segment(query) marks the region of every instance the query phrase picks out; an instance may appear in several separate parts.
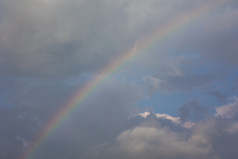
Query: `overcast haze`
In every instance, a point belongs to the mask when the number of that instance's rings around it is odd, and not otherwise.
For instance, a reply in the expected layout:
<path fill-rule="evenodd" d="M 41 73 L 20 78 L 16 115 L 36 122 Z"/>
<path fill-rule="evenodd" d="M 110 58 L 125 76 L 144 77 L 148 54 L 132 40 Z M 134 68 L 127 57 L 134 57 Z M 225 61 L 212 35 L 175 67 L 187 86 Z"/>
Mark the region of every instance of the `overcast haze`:
<path fill-rule="evenodd" d="M 219 6 L 212 8 L 174 30 L 167 36 L 141 50 L 137 46 L 149 35 L 169 24 L 181 15 L 190 15 L 193 11 L 212 3 L 217 4 L 216 0 L 70 0 L 0 0 L 0 159 L 128 159 L 238 159 L 238 153 L 238 20 L 238 0 L 227 0 Z M 60 109 L 65 106 L 80 89 L 95 77 L 100 76 L 100 71 L 125 53 L 129 49 L 141 52 L 117 70 L 109 73 L 110 77 L 90 93 L 84 101 L 77 106 L 46 139 L 32 156 L 21 157 L 32 144 L 34 140 Z"/>

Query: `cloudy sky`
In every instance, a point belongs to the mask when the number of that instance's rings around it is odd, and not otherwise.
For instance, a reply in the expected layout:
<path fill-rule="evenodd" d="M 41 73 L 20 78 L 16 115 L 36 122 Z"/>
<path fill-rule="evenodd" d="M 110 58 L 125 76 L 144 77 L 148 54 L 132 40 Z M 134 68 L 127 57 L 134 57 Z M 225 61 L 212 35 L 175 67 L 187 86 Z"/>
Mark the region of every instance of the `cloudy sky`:
<path fill-rule="evenodd" d="M 159 159 L 237 159 L 238 155 L 238 20 L 238 0 L 232 0 L 96 0 L 0 0 L 0 159 L 7 159 L 112 159 Z M 79 93 L 83 87 L 102 76 L 108 77 L 92 89 L 89 94 L 82 102 L 78 102 L 76 108 L 71 112 L 64 115 L 64 119 L 50 133 L 46 131 L 42 140 L 33 145 L 41 133 L 58 113 L 77 94 L 77 98 L 81 98 Z M 134 54 L 131 59 L 117 60 L 127 55 L 127 50 L 131 50 Z M 112 66 L 115 62 L 119 62 L 112 71 L 103 71 Z"/>

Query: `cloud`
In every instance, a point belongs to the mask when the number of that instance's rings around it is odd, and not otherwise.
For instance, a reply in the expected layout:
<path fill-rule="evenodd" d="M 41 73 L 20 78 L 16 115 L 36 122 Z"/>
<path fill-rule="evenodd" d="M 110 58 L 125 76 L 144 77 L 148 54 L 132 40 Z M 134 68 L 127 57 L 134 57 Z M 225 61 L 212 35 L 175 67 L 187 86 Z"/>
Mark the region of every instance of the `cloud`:
<path fill-rule="evenodd" d="M 238 123 L 234 123 L 230 128 L 228 128 L 227 132 L 231 134 L 235 134 L 238 133 Z"/>
<path fill-rule="evenodd" d="M 189 50 L 194 51 L 198 53 L 204 57 L 211 60 L 213 62 L 219 63 L 225 65 L 237 65 L 236 61 L 238 57 L 236 53 L 237 47 L 234 42 L 237 41 L 237 30 L 236 30 L 238 23 L 237 19 L 238 13 L 237 7 L 233 6 L 232 3 L 228 3 L 228 6 L 224 7 L 215 13 L 208 15 L 204 20 L 199 23 L 196 23 L 196 26 L 190 31 L 188 31 L 184 37 L 185 43 L 179 45 L 183 47 L 184 44 L 192 46 Z M 226 52 L 226 54 L 223 53 Z"/>
<path fill-rule="evenodd" d="M 138 115 L 144 118 L 146 118 L 152 113 L 148 112 L 143 112 L 145 113 L 139 113 Z"/>
<path fill-rule="evenodd" d="M 214 153 L 210 144 L 208 140 L 207 140 L 201 136 L 195 135 L 189 138 L 184 137 L 183 135 L 172 131 L 166 127 L 157 127 L 159 128 L 151 127 L 147 127 L 139 126 L 132 129 L 127 130 L 121 133 L 116 139 L 113 145 L 104 146 L 104 149 L 106 146 L 106 150 L 100 151 L 106 153 L 100 157 L 110 158 L 108 157 L 125 158 L 147 158 L 151 159 L 158 158 L 177 158 L 175 159 L 182 158 L 218 158 Z"/>
<path fill-rule="evenodd" d="M 34 158 L 38 159 L 43 157 L 47 159 L 54 157 L 64 158 L 66 157 L 87 159 L 88 158 L 94 159 L 107 158 L 123 158 L 127 159 L 136 158 L 147 158 L 152 159 L 160 157 L 163 158 L 209 158 L 222 159 L 231 154 L 230 158 L 235 159 L 236 151 L 232 149 L 235 143 L 230 141 L 230 137 L 236 138 L 237 132 L 237 122 L 233 115 L 231 118 L 221 118 L 216 115 L 212 117 L 206 118 L 199 122 L 181 121 L 179 117 L 174 117 L 167 114 L 156 113 L 152 115 L 148 112 L 138 114 L 146 118 L 128 118 L 133 110 L 136 102 L 142 95 L 135 85 L 115 80 L 110 80 L 93 94 L 84 104 L 75 111 L 72 114 L 53 134 L 44 144 L 44 146 L 35 154 Z M 7 120 L 3 118 L 8 116 L 8 124 L 10 115 L 14 118 L 10 127 L 15 129 L 15 126 L 20 124 L 19 131 L 17 128 L 14 134 L 10 135 L 6 125 L 5 143 L 1 134 L 1 143 L 4 144 L 14 137 L 12 144 L 19 144 L 11 147 L 15 155 L 20 154 L 22 148 L 26 146 L 42 125 L 39 125 L 39 119 L 45 119 L 43 115 L 49 105 L 42 106 L 41 101 L 37 105 L 33 105 L 27 109 L 23 109 L 16 114 L 11 110 L 0 117 L 2 122 Z M 32 112 L 32 108 L 36 108 L 41 106 L 42 112 Z M 46 92 L 53 87 L 42 87 L 42 91 Z M 50 101 L 44 100 L 44 104 L 51 103 Z M 7 155 L 10 149 L 3 150 Z M 63 83 L 59 83 L 54 86 L 56 88 Z M 164 122 L 164 120 L 174 122 L 173 126 L 170 122 Z M 58 99 L 59 94 L 52 98 Z M 223 143 L 224 147 L 218 147 Z M 40 89 L 35 86 L 34 89 Z M 54 110 L 59 108 L 50 108 Z M 176 124 L 179 120 L 180 124 Z"/>
<path fill-rule="evenodd" d="M 31 140 L 34 135 L 37 131 L 38 123 L 37 119 L 35 119 L 33 115 L 28 112 L 24 111 L 21 109 L 10 109 L 6 107 L 0 107 L 0 122 L 1 126 L 0 137 L 0 152 L 1 150 L 0 158 L 7 159 L 14 158 L 18 158 L 21 153 L 22 153 L 22 149 L 28 146 L 29 140 Z M 24 116 L 24 118 L 19 118 L 20 116 Z"/>
<path fill-rule="evenodd" d="M 126 129 L 132 125 L 134 125 L 132 121 L 128 121 L 128 118 L 135 109 L 135 105 L 136 101 L 140 99 L 142 95 L 139 89 L 133 84 L 128 83 L 111 79 L 107 81 L 107 83 L 102 85 L 91 94 L 89 98 L 79 105 L 77 109 L 74 110 L 60 126 L 51 136 L 44 144 L 37 154 L 35 154 L 35 158 L 68 157 L 74 158 L 94 146 L 111 140 L 117 136 L 120 132 Z M 47 108 L 43 106 L 38 105 L 38 106 L 42 113 L 48 114 L 48 112 L 46 113 Z M 49 119 L 57 113 L 58 108 L 50 108 L 55 111 L 51 114 Z M 59 145 L 56 147 L 51 148 L 54 145 Z"/>
<path fill-rule="evenodd" d="M 209 143 L 205 140 L 197 140 L 195 136 L 194 136 L 186 141 L 178 136 L 180 135 L 171 132 L 165 128 L 161 128 L 159 129 L 153 128 L 137 127 L 137 128 L 123 132 L 116 138 L 123 152 L 126 153 L 126 156 L 130 156 L 133 158 L 142 158 L 147 157 L 152 159 L 160 157 L 161 158 L 196 158 L 198 157 L 205 158 L 204 156 L 213 158 L 212 155 L 210 157 L 211 149 Z M 203 147 L 198 146 L 203 144 Z"/>
<path fill-rule="evenodd" d="M 217 98 L 219 101 L 224 102 L 227 100 L 227 95 L 222 93 L 218 91 L 210 91 L 207 93 Z"/>
<path fill-rule="evenodd" d="M 189 102 L 179 108 L 180 116 L 181 120 L 183 121 L 190 120 L 194 120 L 203 119 L 206 114 L 207 113 L 206 108 L 203 104 L 202 106 L 198 101 L 192 101 L 190 102 Z"/>
<path fill-rule="evenodd" d="M 158 124 L 153 124 L 156 120 L 145 120 L 140 124 L 136 126 L 123 131 L 112 141 L 98 145 L 93 148 L 88 150 L 83 157 L 96 159 L 103 158 L 110 158 L 115 157 L 116 159 L 123 158 L 129 159 L 136 158 L 147 158 L 151 159 L 158 158 L 201 158 L 208 159 L 206 158 L 224 159 L 228 156 L 233 159 L 237 158 L 237 152 L 235 148 L 237 144 L 233 139 L 237 139 L 238 135 L 235 133 L 237 124 L 236 120 L 228 120 L 214 116 L 207 118 L 202 121 L 194 123 L 190 129 L 186 129 L 186 131 L 177 129 L 172 129 L 166 125 L 159 124 L 161 122 L 157 120 Z"/>
<path fill-rule="evenodd" d="M 216 116 L 218 116 L 222 118 L 232 118 L 236 116 L 237 116 L 238 110 L 237 111 L 238 103 L 238 99 L 237 97 L 233 97 L 233 102 L 225 105 L 224 106 L 220 106 L 216 108 Z"/>
<path fill-rule="evenodd" d="M 112 5 L 104 1 L 97 2 L 100 5 L 93 5 L 94 2 L 84 1 L 75 1 L 71 0 L 67 1 L 30 1 L 26 0 L 19 2 L 15 1 L 11 2 L 1 0 L 0 3 L 7 9 L 1 10 L 0 29 L 1 39 L 0 37 L 1 54 L 1 58 L 0 62 L 1 66 L 0 74 L 8 75 L 49 76 L 78 74 L 84 71 L 93 71 L 97 68 L 103 65 L 119 52 L 125 49 L 128 45 L 134 43 L 128 37 L 128 40 L 121 40 L 125 34 L 123 23 L 125 16 L 120 10 L 120 6 L 114 9 L 110 7 Z M 116 44 L 120 41 L 120 47 Z"/>
<path fill-rule="evenodd" d="M 192 128 L 195 124 L 196 123 L 189 121 L 187 121 L 183 123 L 183 127 L 187 128 L 188 129 Z"/>
<path fill-rule="evenodd" d="M 199 2 L 184 0 L 182 2 L 168 1 L 160 1 L 150 0 L 145 2 L 136 0 L 116 2 L 116 1 L 111 2 L 107 0 L 93 1 L 86 1 L 82 0 L 76 1 L 72 0 L 66 1 L 42 0 L 44 1 L 36 0 L 35 1 L 23 0 L 22 2 L 1 0 L 0 3 L 2 7 L 0 21 L 0 35 L 1 57 L 0 62 L 1 68 L 0 73 L 4 75 L 37 76 L 62 76 L 79 74 L 86 71 L 96 71 L 112 59 L 116 57 L 128 48 L 133 48 L 134 44 L 145 36 L 149 31 L 166 24 L 177 15 L 190 10 L 205 3 L 206 1 Z M 221 57 L 220 59 L 225 59 L 229 58 L 231 61 L 237 58 L 232 50 L 236 50 L 236 46 L 231 42 L 235 40 L 236 35 L 230 36 L 234 31 L 236 27 L 236 20 L 237 12 L 236 8 L 230 8 L 218 14 L 220 15 L 212 21 L 208 20 L 201 24 L 212 28 L 223 27 L 215 33 L 214 29 L 200 30 L 196 35 L 209 35 L 208 32 L 213 31 L 216 36 L 199 36 L 199 39 L 192 39 L 189 30 L 182 36 L 184 40 L 178 40 L 174 39 L 178 44 L 174 45 L 174 49 L 180 46 L 180 42 L 184 41 L 186 44 L 191 41 L 195 44 L 199 44 L 199 48 L 203 48 L 210 51 L 198 52 L 204 56 Z M 214 53 L 218 50 L 225 50 L 230 55 L 225 57 L 221 51 L 218 56 Z M 172 74 L 182 74 L 175 66 L 169 73 Z M 165 45 L 160 49 L 169 48 L 173 43 L 173 37 L 170 44 Z M 220 32 L 225 32 L 220 39 Z M 229 39 L 222 40 L 225 36 Z M 206 39 L 210 43 L 204 42 Z M 226 32 L 227 28 L 231 31 Z M 187 39 L 183 37 L 189 36 Z M 223 45 L 216 45 L 219 43 Z M 215 48 L 215 50 L 210 49 Z"/>
<path fill-rule="evenodd" d="M 163 80 L 161 80 L 155 77 L 151 76 L 146 76 L 148 77 L 144 77 L 144 80 L 147 84 L 148 82 L 148 85 L 146 89 L 148 93 L 149 96 L 153 95 L 153 94 L 159 90 L 161 85 L 163 82 Z"/>
<path fill-rule="evenodd" d="M 237 51 L 238 4 L 236 0 L 229 1 L 223 6 L 197 19 L 175 31 L 167 37 L 140 51 L 139 45 L 148 34 L 168 24 L 179 15 L 192 11 L 199 6 L 206 5 L 207 0 L 184 0 L 180 1 L 170 0 L 75 0 L 0 0 L 0 136 L 0 159 L 7 159 L 17 158 L 30 144 L 38 133 L 52 118 L 65 103 L 70 100 L 78 89 L 99 74 L 95 73 L 130 48 L 141 53 L 133 60 L 123 67 L 98 87 L 69 115 L 44 143 L 32 159 L 72 158 L 91 159 L 123 158 L 127 159 L 136 158 L 190 158 L 222 158 L 237 159 L 237 149 L 237 96 L 229 104 L 224 104 L 228 95 L 213 90 L 227 91 L 215 87 L 233 87 L 228 81 L 236 77 Z M 174 91 L 180 92 L 185 91 L 192 94 L 195 89 L 206 101 L 210 102 L 207 93 L 218 98 L 221 106 L 216 108 L 216 114 L 208 116 L 206 107 L 198 101 L 191 99 L 179 109 L 179 116 L 170 116 L 171 106 L 154 104 L 162 99 L 161 92 L 165 97 Z M 165 113 L 155 112 L 145 112 L 135 116 L 141 108 L 140 101 L 147 98 L 146 104 L 156 107 L 169 107 L 170 112 Z"/>
<path fill-rule="evenodd" d="M 140 116 L 146 119 L 148 116 L 153 115 L 157 118 L 159 119 L 163 119 L 168 120 L 174 123 L 175 124 L 179 124 L 180 122 L 180 117 L 174 117 L 164 113 L 162 114 L 158 113 L 154 114 L 149 112 L 143 112 L 145 113 L 140 113 L 134 116 Z"/>
<path fill-rule="evenodd" d="M 149 96 L 153 95 L 157 92 L 167 92 L 184 91 L 203 90 L 214 83 L 223 81 L 228 74 L 226 70 L 218 68 L 209 61 L 205 61 L 200 55 L 196 54 L 180 56 L 176 55 L 167 55 L 161 54 L 159 55 L 153 55 L 141 58 L 138 63 L 140 69 L 145 69 L 149 75 L 143 77 L 143 83 L 147 85 L 146 90 Z M 158 63 L 157 58 L 164 60 Z M 139 64 L 143 64 L 143 68 L 142 68 Z M 156 54 L 156 52 L 153 53 Z"/>
<path fill-rule="evenodd" d="M 155 114 L 157 118 L 166 119 L 171 121 L 176 124 L 179 124 L 180 122 L 180 117 L 173 117 L 167 114 L 162 114 L 156 113 L 158 114 Z"/>

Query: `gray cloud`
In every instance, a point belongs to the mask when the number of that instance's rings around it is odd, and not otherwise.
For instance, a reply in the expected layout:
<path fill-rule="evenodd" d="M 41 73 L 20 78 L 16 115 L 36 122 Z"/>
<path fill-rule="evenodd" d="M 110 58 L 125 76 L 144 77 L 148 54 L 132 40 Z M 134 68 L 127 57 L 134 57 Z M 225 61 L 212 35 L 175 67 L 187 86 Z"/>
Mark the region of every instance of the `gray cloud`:
<path fill-rule="evenodd" d="M 154 120 L 156 117 L 151 116 L 150 119 L 144 120 L 141 124 L 127 130 L 121 132 L 113 142 L 101 144 L 87 151 L 84 157 L 89 158 L 113 158 L 111 157 L 120 158 L 156 158 L 209 158 L 224 159 L 228 156 L 233 159 L 237 157 L 237 152 L 235 148 L 237 144 L 233 139 L 237 139 L 237 118 L 233 117 L 228 120 L 224 118 L 218 118 L 214 116 L 207 118 L 199 122 L 195 123 L 194 127 L 190 128 L 185 131 L 179 131 L 175 129 L 171 129 L 168 125 L 162 125 L 159 120 Z"/>
<path fill-rule="evenodd" d="M 227 95 L 222 93 L 218 91 L 210 91 L 207 93 L 217 98 L 220 102 L 223 102 L 227 101 L 227 97 L 228 99 Z"/>
<path fill-rule="evenodd" d="M 169 56 L 171 55 L 166 56 L 162 55 L 157 56 L 163 58 L 162 62 L 158 62 L 156 57 L 152 55 L 153 59 L 150 60 L 145 57 L 145 60 L 147 60 L 148 65 L 142 62 L 143 66 L 146 65 L 145 67 L 148 72 L 149 76 L 144 76 L 142 82 L 147 85 L 146 90 L 149 96 L 150 96 L 157 92 L 166 92 L 183 91 L 204 90 L 209 88 L 213 83 L 218 82 L 224 82 L 224 80 L 229 74 L 226 68 L 214 68 L 214 65 L 207 61 L 203 61 L 203 59 L 198 55 L 188 55 L 188 57 L 184 56 Z M 212 64 L 211 68 L 207 68 Z"/>
<path fill-rule="evenodd" d="M 35 156 L 35 158 L 68 157 L 74 158 L 87 149 L 103 142 L 109 141 L 118 135 L 122 131 L 133 125 L 133 122 L 128 122 L 128 118 L 131 113 L 135 111 L 135 104 L 137 100 L 141 98 L 142 94 L 139 89 L 134 85 L 110 79 L 106 84 L 95 90 L 91 97 L 86 100 L 73 112 L 69 116 L 44 144 Z M 29 97 L 36 102 L 30 107 L 33 111 L 31 113 L 38 117 L 41 123 L 37 128 L 42 128 L 58 111 L 68 99 L 61 98 L 62 92 L 59 90 L 53 94 L 49 90 L 54 90 L 63 83 L 59 83 L 52 87 L 42 87 L 38 88 L 41 92 L 36 96 Z M 70 95 L 76 90 L 68 87 Z M 32 139 L 25 138 L 28 142 Z M 46 98 L 50 96 L 50 100 Z M 31 133 L 36 135 L 38 133 Z M 19 137 L 23 137 L 21 134 Z M 65 89 L 63 92 L 66 93 Z"/>
<path fill-rule="evenodd" d="M 189 102 L 179 108 L 179 112 L 180 114 L 181 120 L 185 121 L 188 120 L 196 120 L 203 119 L 206 115 L 207 117 L 207 108 L 203 105 L 201 104 L 197 101 L 193 101 Z"/>
<path fill-rule="evenodd" d="M 184 34 L 184 41 L 180 41 L 179 47 L 188 47 L 190 51 L 198 53 L 204 57 L 209 58 L 213 62 L 217 62 L 221 64 L 234 65 L 238 64 L 236 63 L 238 57 L 236 53 L 237 47 L 236 43 L 237 39 L 237 30 L 236 30 L 238 23 L 237 19 L 238 13 L 237 7 L 233 6 L 230 2 L 226 8 L 221 10 L 215 14 L 208 15 L 205 20 L 201 21 L 194 26 L 191 30 Z"/>
<path fill-rule="evenodd" d="M 237 138 L 237 118 L 234 116 L 227 118 L 221 118 L 217 116 L 207 118 L 199 122 L 193 123 L 194 127 L 184 128 L 182 124 L 174 124 L 167 119 L 161 119 L 153 115 L 146 118 L 128 118 L 133 111 L 137 112 L 135 105 L 142 95 L 139 88 L 134 84 L 111 79 L 94 92 L 90 98 L 71 114 L 43 145 L 33 158 L 64 158 L 68 157 L 75 158 L 115 158 L 151 158 L 151 159 L 160 157 L 165 158 L 225 158 L 228 156 L 232 159 L 238 155 L 233 147 L 237 145 L 231 139 Z M 71 93 L 75 91 L 69 81 L 65 82 L 59 81 L 54 84 L 49 84 L 42 87 L 42 83 L 35 84 L 23 94 L 31 99 L 34 103 L 24 107 L 22 106 L 17 109 L 8 109 L 2 110 L 1 120 L 3 123 L 7 121 L 8 124 L 1 124 L 5 131 L 1 131 L 1 138 L 0 140 L 2 145 L 8 144 L 1 155 L 4 159 L 15 158 L 19 155 L 24 147 L 33 139 L 48 117 L 52 116 L 56 110 L 58 110 L 63 99 L 57 102 L 66 92 Z M 192 102 L 183 108 L 189 111 L 200 111 L 202 106 L 197 102 Z M 229 107 L 235 104 L 232 102 L 217 108 Z M 50 90 L 58 90 L 56 93 L 50 92 Z M 189 115 L 185 113 L 186 120 Z M 51 98 L 47 100 L 49 93 Z M 20 82 L 21 86 L 25 82 Z M 172 117 L 167 114 L 166 117 Z M 65 86 L 62 88 L 63 82 Z"/>
<path fill-rule="evenodd" d="M 238 108 L 238 98 L 236 97 L 233 98 L 234 101 L 231 103 L 221 106 L 217 107 L 216 110 L 216 116 L 218 116 L 222 118 L 232 118 L 238 115 L 237 106 Z"/>
<path fill-rule="evenodd" d="M 14 75 L 33 75 L 37 76 L 48 75 L 68 75 L 77 74 L 86 71 L 95 71 L 127 48 L 133 47 L 136 42 L 152 28 L 156 28 L 166 23 L 179 13 L 188 11 L 192 8 L 202 5 L 207 1 L 196 2 L 185 0 L 183 2 L 150 0 L 146 2 L 137 1 L 133 1 L 110 2 L 105 0 L 97 1 L 33 1 L 25 0 L 20 2 L 0 0 L 2 6 L 0 21 L 0 35 L 1 57 L 0 61 L 1 69 L 1 74 Z M 177 44 L 173 44 L 173 37 L 170 44 L 166 44 L 161 48 L 168 48 L 182 46 L 181 43 L 193 42 L 192 46 L 199 44 L 199 48 L 206 49 L 198 54 L 205 56 L 212 56 L 212 58 L 226 59 L 235 64 L 236 55 L 235 50 L 237 50 L 235 43 L 233 42 L 237 36 L 234 35 L 237 24 L 235 20 L 237 15 L 237 8 L 228 8 L 212 21 L 208 19 L 201 24 L 203 29 L 194 35 L 189 30 L 184 34 L 177 38 L 183 38 L 182 41 L 175 38 Z M 213 34 L 210 36 L 200 36 L 205 35 Z M 216 55 L 219 49 L 219 56 Z M 199 38 L 193 36 L 200 35 Z M 225 51 L 227 56 L 223 56 Z"/>
<path fill-rule="evenodd" d="M 1 18 L 0 28 L 1 40 L 1 73 L 7 74 L 32 75 L 51 75 L 79 73 L 83 71 L 88 71 L 93 70 L 103 64 L 117 53 L 121 51 L 116 44 L 120 41 L 120 47 L 125 47 L 125 44 L 130 43 L 130 40 L 121 40 L 124 28 L 121 24 L 125 15 L 117 8 L 113 9 L 108 6 L 106 2 L 98 2 L 98 5 L 92 5 L 93 1 L 53 1 L 49 2 L 39 1 L 31 1 L 25 0 L 20 2 L 16 2 L 1 1 L 1 4 L 6 7 L 8 11 L 1 11 L 3 16 Z"/>
<path fill-rule="evenodd" d="M 208 117 L 206 108 L 197 101 L 189 102 L 180 108 L 180 117 L 173 117 L 167 114 L 154 113 L 147 118 L 131 117 L 138 112 L 137 104 L 142 99 L 151 97 L 159 92 L 184 91 L 202 90 L 207 93 L 211 85 L 218 81 L 222 83 L 228 78 L 230 69 L 234 70 L 237 64 L 237 37 L 238 16 L 237 1 L 233 0 L 222 7 L 182 28 L 174 34 L 155 44 L 146 50 L 117 74 L 115 74 L 94 91 L 60 126 L 47 140 L 32 159 L 71 158 L 79 158 L 86 159 L 123 158 L 127 159 L 134 158 L 205 158 L 222 158 L 236 159 L 238 155 L 236 150 L 237 146 L 237 100 L 216 108 L 216 115 Z M 132 48 L 143 39 L 145 35 L 167 24 L 178 15 L 188 12 L 199 6 L 206 5 L 207 0 L 196 1 L 192 0 L 175 1 L 171 0 L 119 0 L 67 0 L 30 0 L 14 1 L 0 0 L 0 125 L 0 159 L 16 159 L 32 141 L 37 134 L 52 117 L 74 94 L 82 85 L 93 78 L 95 72 L 120 55 L 128 48 Z M 227 95 L 214 91 L 208 93 L 217 97 L 225 104 Z M 139 84 L 138 79 L 144 81 Z M 115 77 L 119 74 L 120 78 Z"/>
<path fill-rule="evenodd" d="M 163 158 L 215 158 L 215 156 L 211 155 L 212 153 L 211 147 L 206 139 L 201 139 L 200 136 L 193 136 L 189 139 L 185 139 L 181 138 L 178 134 L 176 134 L 165 128 L 160 128 L 156 129 L 156 128 L 137 127 L 137 128 L 123 132 L 117 139 L 122 150 L 128 157 L 126 158 L 143 158 L 147 157 L 152 159 L 160 157 Z M 198 146 L 202 144 L 204 146 Z"/>

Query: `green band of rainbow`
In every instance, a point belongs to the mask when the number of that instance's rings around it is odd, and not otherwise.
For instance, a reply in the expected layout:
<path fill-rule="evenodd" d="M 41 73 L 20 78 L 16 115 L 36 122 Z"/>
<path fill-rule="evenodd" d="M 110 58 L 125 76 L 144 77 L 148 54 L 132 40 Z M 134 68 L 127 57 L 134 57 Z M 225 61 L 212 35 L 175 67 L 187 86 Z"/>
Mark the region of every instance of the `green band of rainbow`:
<path fill-rule="evenodd" d="M 32 143 L 21 157 L 20 159 L 31 159 L 36 152 L 50 135 L 70 114 L 75 108 L 79 107 L 82 102 L 101 84 L 107 79 L 111 76 L 111 74 L 119 69 L 131 60 L 135 58 L 139 54 L 143 53 L 145 49 L 146 49 L 155 43 L 159 43 L 159 42 L 185 26 L 194 20 L 198 19 L 204 15 L 209 13 L 223 5 L 228 1 L 226 0 L 211 0 L 206 6 L 200 7 L 193 10 L 187 13 L 174 18 L 174 20 L 164 26 L 159 28 L 150 34 L 142 38 L 139 44 L 137 44 L 135 49 L 134 47 L 129 49 L 123 53 L 116 59 L 112 61 L 99 71 L 97 76 L 87 83 L 69 100 L 67 104 L 60 109 L 39 133 L 38 135 Z"/>

